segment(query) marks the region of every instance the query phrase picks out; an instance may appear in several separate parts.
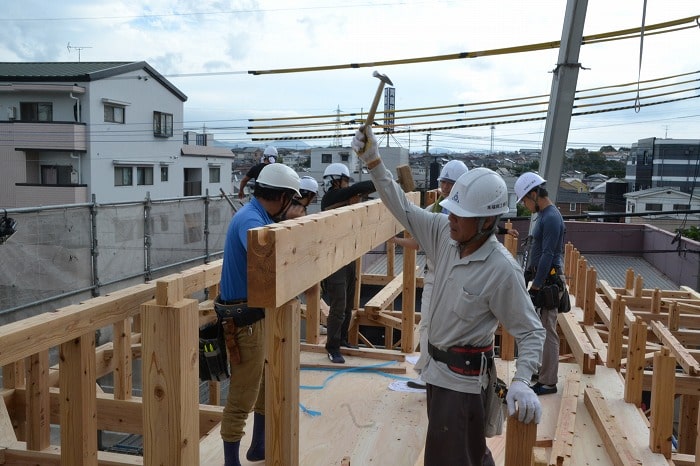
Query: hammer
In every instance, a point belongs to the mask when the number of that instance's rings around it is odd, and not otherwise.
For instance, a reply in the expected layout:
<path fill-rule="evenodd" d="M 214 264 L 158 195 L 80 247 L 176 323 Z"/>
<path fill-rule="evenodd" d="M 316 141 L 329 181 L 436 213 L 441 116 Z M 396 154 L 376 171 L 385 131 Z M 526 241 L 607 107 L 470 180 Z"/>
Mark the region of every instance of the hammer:
<path fill-rule="evenodd" d="M 392 81 L 386 75 L 378 73 L 375 69 L 372 76 L 378 78 L 380 81 L 378 88 L 375 94 L 374 99 L 371 105 L 365 120 L 365 125 L 373 125 L 375 115 L 381 96 L 385 84 L 393 85 Z"/>

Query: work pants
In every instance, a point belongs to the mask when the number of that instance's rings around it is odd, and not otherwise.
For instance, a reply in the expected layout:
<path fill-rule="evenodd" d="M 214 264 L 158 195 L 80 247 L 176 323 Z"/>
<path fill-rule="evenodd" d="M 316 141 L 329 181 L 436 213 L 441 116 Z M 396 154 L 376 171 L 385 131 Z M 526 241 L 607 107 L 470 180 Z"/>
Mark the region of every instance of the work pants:
<path fill-rule="evenodd" d="M 485 421 L 485 403 L 486 395 L 484 391 L 479 394 L 462 393 L 433 385 L 427 383 L 427 396 L 428 428 L 426 438 L 424 461 L 424 466 L 495 466 L 491 453 L 486 444 L 484 427 Z"/>
<path fill-rule="evenodd" d="M 556 385 L 558 381 L 559 352 L 560 340 L 557 331 L 557 323 L 558 309 L 554 308 L 552 309 L 541 309 L 540 312 L 541 323 L 546 331 L 546 336 L 543 349 L 541 366 L 539 370 L 539 375 L 538 382 L 547 385 Z"/>
<path fill-rule="evenodd" d="M 233 442 L 240 441 L 244 434 L 245 423 L 251 411 L 264 415 L 265 411 L 264 342 L 264 330 L 265 320 L 262 319 L 249 326 L 241 327 L 236 330 L 238 346 L 240 350 L 241 363 L 230 367 L 231 374 L 229 388 L 221 426 L 221 437 L 226 442 Z"/>
<path fill-rule="evenodd" d="M 354 299 L 356 283 L 356 279 L 355 275 L 356 267 L 354 260 L 338 270 L 326 278 L 324 286 L 328 298 L 329 310 L 329 314 L 327 320 L 327 338 L 326 349 L 331 350 L 339 350 L 341 341 L 348 341 L 349 329 L 352 317 L 352 310 L 354 306 Z"/>

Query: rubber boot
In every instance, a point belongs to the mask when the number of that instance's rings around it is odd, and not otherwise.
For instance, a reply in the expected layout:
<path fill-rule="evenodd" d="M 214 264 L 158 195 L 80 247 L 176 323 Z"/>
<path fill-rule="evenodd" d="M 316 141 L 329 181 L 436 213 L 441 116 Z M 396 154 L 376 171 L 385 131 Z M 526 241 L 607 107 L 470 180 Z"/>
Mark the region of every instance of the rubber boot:
<path fill-rule="evenodd" d="M 239 458 L 239 453 L 240 441 L 232 442 L 228 442 L 224 441 L 224 457 L 225 461 L 224 466 L 241 466 Z"/>
<path fill-rule="evenodd" d="M 265 459 L 265 415 L 254 412 L 254 421 L 253 434 L 250 447 L 245 457 L 250 461 L 261 461 Z"/>

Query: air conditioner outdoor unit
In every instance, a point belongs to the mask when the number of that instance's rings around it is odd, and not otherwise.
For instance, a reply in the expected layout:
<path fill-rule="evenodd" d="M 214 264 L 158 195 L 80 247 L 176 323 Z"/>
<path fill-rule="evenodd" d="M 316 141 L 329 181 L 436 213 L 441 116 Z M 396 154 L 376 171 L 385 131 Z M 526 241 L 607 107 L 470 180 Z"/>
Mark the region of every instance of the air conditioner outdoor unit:
<path fill-rule="evenodd" d="M 9 120 L 13 120 L 17 119 L 17 107 L 13 106 L 9 106 L 7 109 L 7 116 Z"/>

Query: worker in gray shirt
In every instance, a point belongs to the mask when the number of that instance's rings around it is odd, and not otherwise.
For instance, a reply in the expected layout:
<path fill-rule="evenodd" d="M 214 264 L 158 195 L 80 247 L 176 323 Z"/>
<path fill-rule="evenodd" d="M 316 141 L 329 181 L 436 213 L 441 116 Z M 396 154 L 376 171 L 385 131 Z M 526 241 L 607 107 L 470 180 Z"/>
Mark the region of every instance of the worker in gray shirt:
<path fill-rule="evenodd" d="M 527 291 L 520 266 L 494 235 L 500 215 L 508 211 L 508 196 L 506 184 L 498 174 L 486 168 L 474 169 L 458 178 L 448 198 L 440 202 L 451 213 L 447 216 L 433 214 L 409 202 L 381 160 L 376 140 L 369 125 L 357 130 L 351 145 L 368 168 L 378 193 L 388 209 L 422 246 L 435 267 L 435 278 L 427 327 L 429 359 L 421 374 L 427 385 L 428 424 L 424 461 L 425 466 L 493 465 L 494 461 L 486 444 L 484 427 L 487 420 L 485 412 L 486 388 L 493 390 L 488 382 L 493 359 L 494 335 L 499 323 L 515 338 L 518 348 L 515 376 L 511 382 L 506 398 L 509 415 L 517 413 L 519 421 L 540 423 L 541 403 L 529 385 L 531 377 L 538 370 L 541 358 L 545 332 Z"/>

